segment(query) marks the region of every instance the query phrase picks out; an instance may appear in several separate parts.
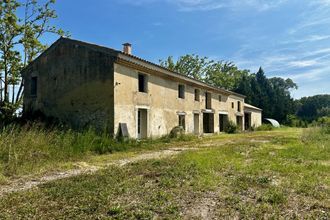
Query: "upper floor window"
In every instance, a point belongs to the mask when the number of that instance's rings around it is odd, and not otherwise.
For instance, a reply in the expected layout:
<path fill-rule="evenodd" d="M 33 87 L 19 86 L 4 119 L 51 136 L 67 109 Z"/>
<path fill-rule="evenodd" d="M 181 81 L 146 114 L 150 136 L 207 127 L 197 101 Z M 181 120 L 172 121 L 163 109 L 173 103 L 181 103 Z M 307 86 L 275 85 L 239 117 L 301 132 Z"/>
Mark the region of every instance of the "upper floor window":
<path fill-rule="evenodd" d="M 182 99 L 186 98 L 185 97 L 185 86 L 180 84 L 178 86 L 178 97 Z"/>
<path fill-rule="evenodd" d="M 148 88 L 147 85 L 148 85 L 147 80 L 147 76 L 143 74 L 138 74 L 138 91 L 141 92 L 147 93 Z"/>
<path fill-rule="evenodd" d="M 234 108 L 234 102 L 232 102 L 232 108 Z"/>
<path fill-rule="evenodd" d="M 241 102 L 239 100 L 237 103 L 237 111 L 240 112 L 241 110 Z"/>
<path fill-rule="evenodd" d="M 32 77 L 31 80 L 31 94 L 32 96 L 36 96 L 37 94 L 37 84 L 38 78 L 36 77 Z"/>
<path fill-rule="evenodd" d="M 218 98 L 219 100 L 220 103 L 222 99 L 221 95 L 220 94 Z"/>
<path fill-rule="evenodd" d="M 200 101 L 200 90 L 199 89 L 195 89 L 195 101 Z"/>
<path fill-rule="evenodd" d="M 207 109 L 211 109 L 212 107 L 212 94 L 208 92 L 205 92 L 205 108 Z"/>

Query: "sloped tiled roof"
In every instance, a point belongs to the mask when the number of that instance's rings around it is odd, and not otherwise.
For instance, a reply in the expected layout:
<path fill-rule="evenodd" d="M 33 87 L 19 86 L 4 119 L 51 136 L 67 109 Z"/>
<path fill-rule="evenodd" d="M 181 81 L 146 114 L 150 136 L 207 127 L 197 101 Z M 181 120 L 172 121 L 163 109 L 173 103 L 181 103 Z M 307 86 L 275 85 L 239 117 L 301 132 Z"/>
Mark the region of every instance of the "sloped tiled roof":
<path fill-rule="evenodd" d="M 88 47 L 89 48 L 98 51 L 106 53 L 119 58 L 130 58 L 136 61 L 140 61 L 141 62 L 155 67 L 158 69 L 162 70 L 162 73 L 166 74 L 166 72 L 171 73 L 175 76 L 177 77 L 206 87 L 226 93 L 241 97 L 246 97 L 244 95 L 240 94 L 221 88 L 213 86 L 204 82 L 182 74 L 168 69 L 158 64 L 156 64 L 142 58 L 129 54 L 123 52 L 118 50 L 103 46 L 74 39 L 61 37 L 55 42 L 44 52 L 35 59 L 32 63 L 39 59 L 42 56 L 47 53 L 50 49 L 55 47 L 60 43 L 64 41 L 73 43 Z M 27 69 L 28 67 L 24 68 Z"/>

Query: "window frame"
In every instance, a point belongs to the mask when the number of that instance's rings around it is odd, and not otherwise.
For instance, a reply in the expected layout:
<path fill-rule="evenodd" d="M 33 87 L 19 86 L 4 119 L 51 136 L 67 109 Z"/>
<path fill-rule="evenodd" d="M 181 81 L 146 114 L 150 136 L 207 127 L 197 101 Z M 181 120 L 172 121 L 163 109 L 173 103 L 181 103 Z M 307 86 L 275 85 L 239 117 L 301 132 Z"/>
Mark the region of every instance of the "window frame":
<path fill-rule="evenodd" d="M 183 99 L 185 99 L 185 85 L 181 84 L 178 84 L 178 98 Z"/>
<path fill-rule="evenodd" d="M 194 101 L 198 101 L 199 103 L 200 99 L 200 89 L 197 89 L 197 87 L 194 91 Z"/>
<path fill-rule="evenodd" d="M 144 93 L 148 93 L 148 75 L 142 73 L 138 73 L 138 92 Z M 143 77 L 143 90 L 140 90 L 141 86 L 140 88 L 140 80 L 141 78 L 139 77 Z"/>

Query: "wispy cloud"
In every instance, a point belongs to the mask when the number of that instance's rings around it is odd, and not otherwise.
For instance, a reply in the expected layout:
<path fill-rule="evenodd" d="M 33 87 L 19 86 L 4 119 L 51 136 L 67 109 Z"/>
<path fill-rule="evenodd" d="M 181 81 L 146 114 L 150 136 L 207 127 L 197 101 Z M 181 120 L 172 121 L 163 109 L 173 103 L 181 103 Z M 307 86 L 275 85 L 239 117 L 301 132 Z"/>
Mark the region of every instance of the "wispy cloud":
<path fill-rule="evenodd" d="M 265 11 L 270 9 L 275 8 L 288 1 L 289 0 L 242 0 L 238 1 L 228 0 L 122 0 L 122 2 L 131 4 L 136 5 L 145 5 L 153 3 L 157 3 L 162 2 L 171 4 L 177 6 L 180 11 L 208 11 L 220 9 L 224 8 L 229 9 L 237 10 L 238 9 L 250 9 L 252 8 L 258 11 Z"/>
<path fill-rule="evenodd" d="M 300 61 L 292 61 L 288 63 L 289 66 L 294 67 L 301 68 L 306 67 L 313 66 L 317 64 L 317 61 L 315 60 L 302 60 Z"/>

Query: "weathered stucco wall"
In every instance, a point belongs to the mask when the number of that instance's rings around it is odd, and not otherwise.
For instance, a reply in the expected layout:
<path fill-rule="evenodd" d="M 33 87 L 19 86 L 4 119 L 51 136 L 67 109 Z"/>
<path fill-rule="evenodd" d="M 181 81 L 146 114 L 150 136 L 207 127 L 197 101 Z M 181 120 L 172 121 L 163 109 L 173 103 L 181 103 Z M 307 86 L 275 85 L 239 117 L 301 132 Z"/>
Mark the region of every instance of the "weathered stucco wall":
<path fill-rule="evenodd" d="M 234 95 L 230 95 L 228 99 L 228 108 L 230 109 L 229 112 L 229 119 L 237 125 L 237 116 L 243 117 L 242 118 L 242 122 L 241 129 L 244 130 L 244 99 L 240 97 Z M 240 102 L 240 111 L 238 111 L 238 102 Z"/>
<path fill-rule="evenodd" d="M 205 94 L 206 90 L 190 85 L 170 79 L 163 78 L 153 74 L 149 74 L 120 64 L 115 64 L 114 81 L 115 86 L 114 91 L 114 107 L 115 117 L 114 121 L 115 133 L 118 129 L 119 123 L 126 123 L 128 127 L 128 131 L 131 137 L 137 137 L 137 112 L 139 108 L 147 109 L 148 115 L 148 136 L 159 136 L 167 134 L 176 126 L 179 124 L 178 114 L 185 114 L 185 125 L 187 133 L 194 133 L 194 114 L 199 113 L 199 131 L 203 132 L 203 111 L 205 108 Z M 214 112 L 214 132 L 219 132 L 219 112 L 227 111 L 231 121 L 236 121 L 236 109 L 231 109 L 231 101 L 236 102 L 241 100 L 241 111 L 243 112 L 244 99 L 235 96 L 207 91 L 212 94 L 212 108 Z M 141 73 L 147 75 L 148 80 L 148 93 L 138 92 L 138 74 Z M 181 84 L 185 86 L 185 99 L 178 98 L 178 85 Z M 200 101 L 195 101 L 195 88 L 200 89 Z M 221 94 L 221 101 L 218 99 Z"/>
<path fill-rule="evenodd" d="M 91 126 L 101 129 L 106 128 L 113 133 L 113 123 L 114 118 L 113 114 L 113 58 L 109 55 L 96 51 L 92 50 L 80 45 L 71 43 L 61 42 L 62 43 L 51 48 L 34 62 L 23 74 L 25 80 L 24 97 L 24 114 L 28 117 L 33 113 L 40 112 L 46 116 L 56 118 L 77 128 L 85 128 Z M 37 96 L 31 96 L 31 77 L 37 77 Z"/>
<path fill-rule="evenodd" d="M 254 109 L 247 108 L 248 112 L 252 113 L 251 114 L 251 127 L 255 127 L 254 128 L 258 127 L 262 125 L 262 111 Z"/>
<path fill-rule="evenodd" d="M 139 118 L 147 116 L 147 137 L 155 137 L 167 134 L 175 127 L 179 125 L 179 115 L 185 115 L 185 129 L 187 133 L 203 133 L 203 123 L 204 115 L 209 116 L 210 112 L 214 116 L 212 126 L 207 132 L 214 133 L 219 132 L 219 113 L 228 115 L 230 121 L 236 122 L 237 116 L 242 116 L 242 127 L 244 127 L 244 98 L 237 94 L 212 87 L 169 71 L 143 60 L 108 48 L 69 39 L 60 39 L 54 44 L 23 72 L 23 77 L 25 81 L 24 94 L 24 115 L 28 116 L 40 112 L 46 116 L 56 118 L 77 128 L 94 127 L 98 129 L 106 129 L 112 134 L 116 134 L 120 123 L 126 123 L 130 137 L 136 138 L 138 131 L 138 110 L 143 109 Z M 138 76 L 139 72 L 147 76 L 147 93 L 138 91 Z M 31 77 L 37 77 L 37 95 L 31 95 Z M 185 99 L 178 98 L 178 84 L 185 86 Z M 211 93 L 211 108 L 205 108 L 206 92 Z M 195 89 L 199 89 L 199 101 L 195 101 Z M 238 100 L 241 104 L 241 108 L 238 113 L 237 106 Z M 260 118 L 255 116 L 256 125 Z M 205 121 L 213 120 L 206 117 Z M 198 118 L 198 122 L 194 120 Z"/>

